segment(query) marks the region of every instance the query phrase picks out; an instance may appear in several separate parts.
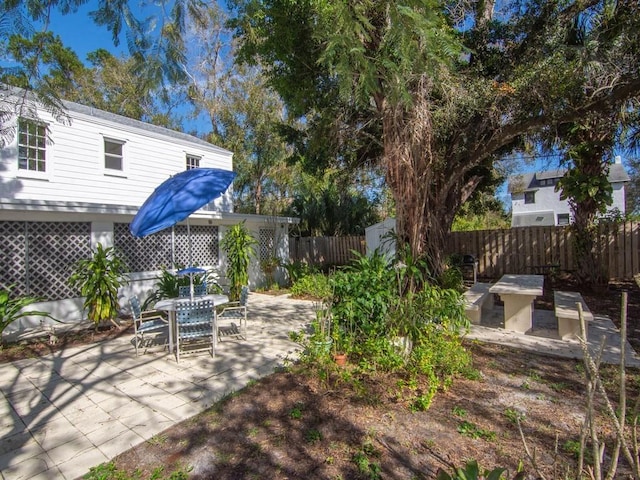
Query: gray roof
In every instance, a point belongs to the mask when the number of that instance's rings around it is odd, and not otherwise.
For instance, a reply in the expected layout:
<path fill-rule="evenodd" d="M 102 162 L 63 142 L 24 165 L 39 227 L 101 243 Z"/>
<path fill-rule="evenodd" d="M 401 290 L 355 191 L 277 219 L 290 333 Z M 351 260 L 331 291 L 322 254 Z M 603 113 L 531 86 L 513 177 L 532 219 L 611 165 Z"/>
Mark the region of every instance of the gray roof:
<path fill-rule="evenodd" d="M 559 169 L 557 170 L 551 170 L 533 173 L 526 173 L 509 177 L 508 188 L 508 193 L 519 192 L 539 188 L 541 187 L 540 180 L 560 178 L 566 173 L 566 169 Z M 621 163 L 611 163 L 609 167 L 608 179 L 610 183 L 629 182 L 630 178 L 626 171 Z"/>
<path fill-rule="evenodd" d="M 120 124 L 129 128 L 135 128 L 162 135 L 202 146 L 211 149 L 215 149 L 222 153 L 233 153 L 192 135 L 162 127 L 108 112 L 95 108 L 64 100 L 63 104 L 69 111 L 78 113 Z"/>
<path fill-rule="evenodd" d="M 121 125 L 129 129 L 135 128 L 159 135 L 172 138 L 201 146 L 210 150 L 214 150 L 224 154 L 232 154 L 231 151 L 224 149 L 192 135 L 151 124 L 80 104 L 71 101 L 63 100 L 64 108 L 69 111 L 97 118 Z M 24 95 L 24 90 L 16 87 L 0 84 L 0 103 L 8 102 L 11 103 L 16 99 Z M 30 102 L 39 103 L 33 93 L 28 91 L 26 95 Z"/>

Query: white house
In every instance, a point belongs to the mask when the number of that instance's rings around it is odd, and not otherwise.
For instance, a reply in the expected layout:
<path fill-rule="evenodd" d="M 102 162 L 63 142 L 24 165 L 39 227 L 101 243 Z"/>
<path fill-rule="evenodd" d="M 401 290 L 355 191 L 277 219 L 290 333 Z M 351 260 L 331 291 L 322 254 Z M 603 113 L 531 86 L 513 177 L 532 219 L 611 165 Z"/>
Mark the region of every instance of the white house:
<path fill-rule="evenodd" d="M 14 294 L 40 297 L 47 300 L 34 308 L 50 311 L 55 318 L 71 321 L 82 320 L 82 299 L 76 298 L 67 284 L 72 265 L 80 258 L 87 258 L 98 243 L 115 246 L 123 252 L 130 268 L 130 284 L 120 292 L 123 307 L 130 295 L 137 294 L 144 298 L 153 289 L 156 277 L 162 267 L 171 268 L 188 264 L 188 246 L 187 227 L 184 223 L 142 239 L 134 238 L 129 231 L 129 224 L 139 208 L 157 186 L 172 175 L 193 167 L 211 167 L 233 170 L 232 153 L 195 137 L 70 102 L 63 102 L 70 121 L 58 121 L 44 109 L 37 109 L 37 115 L 15 115 L 0 127 L 15 127 L 15 134 L 0 153 L 0 287 L 14 286 Z M 245 221 L 258 243 L 258 256 L 250 266 L 250 285 L 255 288 L 265 280 L 258 261 L 273 256 L 288 260 L 288 227 L 299 220 L 293 218 L 234 214 L 229 192 L 189 217 L 193 264 L 213 269 L 223 278 L 225 261 L 219 242 L 229 226 Z M 14 90 L 0 92 L 0 111 L 17 111 Z M 41 320 L 36 316 L 8 329 L 21 329 Z"/>
<path fill-rule="evenodd" d="M 558 181 L 564 174 L 566 170 L 553 170 L 519 175 L 510 178 L 508 188 L 512 201 L 512 227 L 568 225 L 572 221 L 571 212 L 568 201 L 560 199 L 560 192 L 555 190 Z M 609 166 L 608 178 L 613 188 L 613 203 L 608 207 L 608 211 L 618 210 L 621 214 L 625 214 L 625 185 L 630 179 L 623 166 L 620 157 L 616 157 L 615 162 Z"/>

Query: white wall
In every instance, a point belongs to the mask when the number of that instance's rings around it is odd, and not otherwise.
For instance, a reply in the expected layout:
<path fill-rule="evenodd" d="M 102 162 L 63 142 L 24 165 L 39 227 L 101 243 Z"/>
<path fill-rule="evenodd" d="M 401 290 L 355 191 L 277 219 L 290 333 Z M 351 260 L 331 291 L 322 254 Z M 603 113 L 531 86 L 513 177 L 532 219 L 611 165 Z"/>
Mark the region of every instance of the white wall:
<path fill-rule="evenodd" d="M 17 134 L 13 142 L 0 152 L 0 202 L 22 200 L 56 202 L 71 202 L 116 205 L 140 206 L 157 186 L 172 175 L 185 170 L 187 153 L 201 157 L 200 166 L 232 170 L 232 153 L 212 145 L 208 147 L 201 142 L 189 142 L 183 139 L 166 136 L 70 111 L 72 123 L 67 125 L 57 122 L 46 112 L 42 112 L 42 119 L 48 122 L 50 130 L 50 140 L 46 148 L 46 172 L 19 171 L 17 157 Z M 104 137 L 124 141 L 124 169 L 121 173 L 104 169 Z M 230 192 L 226 197 L 216 200 L 217 211 L 232 212 Z"/>
<path fill-rule="evenodd" d="M 534 213 L 538 212 L 543 213 L 553 211 L 556 225 L 558 214 L 569 214 L 572 219 L 571 211 L 567 200 L 560 200 L 560 192 L 556 192 L 553 186 L 547 186 L 538 188 L 535 194 L 535 203 L 531 204 L 525 204 L 524 193 L 512 193 L 512 216 Z M 613 189 L 612 198 L 612 205 L 606 208 L 608 212 L 617 209 L 622 213 L 625 214 L 625 188 L 624 183 L 615 183 L 611 185 Z"/>

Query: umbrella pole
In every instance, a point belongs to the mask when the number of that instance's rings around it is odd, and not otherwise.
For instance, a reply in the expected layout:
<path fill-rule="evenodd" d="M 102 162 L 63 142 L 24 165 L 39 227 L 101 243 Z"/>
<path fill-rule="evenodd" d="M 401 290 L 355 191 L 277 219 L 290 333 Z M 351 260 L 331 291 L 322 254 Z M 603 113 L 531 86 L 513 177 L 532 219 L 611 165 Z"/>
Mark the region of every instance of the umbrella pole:
<path fill-rule="evenodd" d="M 190 228 L 189 218 L 187 217 L 188 244 L 188 249 L 189 265 L 187 266 L 191 267 L 193 266 L 192 257 L 192 246 Z M 190 274 L 190 294 L 191 300 L 193 303 L 194 299 L 194 291 L 193 278 L 193 274 Z"/>

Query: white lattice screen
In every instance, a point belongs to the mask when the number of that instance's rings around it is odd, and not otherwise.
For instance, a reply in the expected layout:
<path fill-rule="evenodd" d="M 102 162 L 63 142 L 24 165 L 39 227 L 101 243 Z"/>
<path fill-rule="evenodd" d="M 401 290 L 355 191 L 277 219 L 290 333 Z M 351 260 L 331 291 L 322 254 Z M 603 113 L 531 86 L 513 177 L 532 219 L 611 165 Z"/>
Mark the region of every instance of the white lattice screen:
<path fill-rule="evenodd" d="M 14 284 L 13 294 L 35 296 L 47 300 L 57 300 L 79 296 L 68 285 L 68 279 L 77 260 L 91 257 L 91 222 L 24 222 L 0 221 L 0 287 L 5 288 Z M 129 231 L 129 224 L 120 223 L 114 225 L 114 245 L 124 256 L 130 271 L 134 272 L 158 270 L 162 267 L 172 268 L 172 236 L 171 229 L 140 239 L 134 238 Z M 218 265 L 218 226 L 191 226 L 193 265 Z M 175 226 L 175 257 L 177 265 L 187 265 L 189 260 L 187 226 Z"/>
<path fill-rule="evenodd" d="M 87 258 L 91 255 L 90 240 L 91 228 L 89 222 L 0 222 L 0 238 L 2 254 L 0 260 L 0 284 L 4 287 L 15 285 L 13 293 L 17 295 L 30 295 L 49 300 L 56 300 L 79 295 L 68 286 L 68 279 L 76 262 L 82 258 Z"/>
<path fill-rule="evenodd" d="M 122 253 L 131 272 L 138 272 L 159 270 L 163 267 L 172 268 L 172 229 L 167 229 L 143 238 L 136 238 L 131 235 L 128 224 L 115 224 L 114 230 L 114 244 Z M 191 233 L 192 255 L 194 265 L 218 265 L 218 226 L 190 226 Z M 177 266 L 185 266 L 189 264 L 189 239 L 187 226 L 179 225 L 174 227 L 175 245 L 175 261 Z"/>
<path fill-rule="evenodd" d="M 266 260 L 271 258 L 276 255 L 275 246 L 275 228 L 259 228 L 259 249 L 260 261 Z"/>

